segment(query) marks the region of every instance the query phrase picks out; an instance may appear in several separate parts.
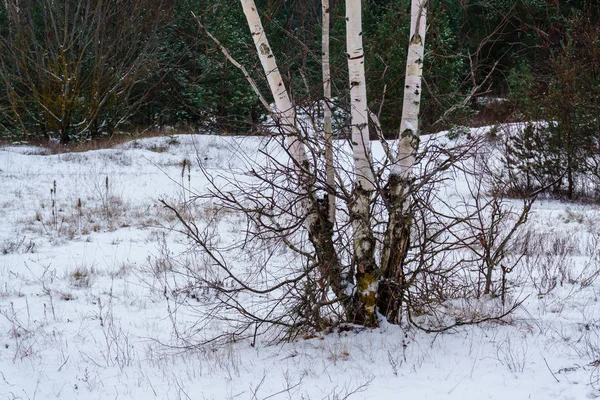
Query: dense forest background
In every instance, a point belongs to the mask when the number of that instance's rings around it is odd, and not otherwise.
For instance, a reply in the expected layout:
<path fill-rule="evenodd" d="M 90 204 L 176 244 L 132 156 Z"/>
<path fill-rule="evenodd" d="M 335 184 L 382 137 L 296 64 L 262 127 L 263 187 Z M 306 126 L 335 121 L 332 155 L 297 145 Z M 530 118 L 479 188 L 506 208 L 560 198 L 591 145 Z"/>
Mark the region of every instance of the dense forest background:
<path fill-rule="evenodd" d="M 56 137 L 65 142 L 89 140 L 116 133 L 168 127 L 235 134 L 250 133 L 266 113 L 241 72 L 227 60 L 193 17 L 192 11 L 207 30 L 220 40 L 237 60 L 243 63 L 260 83 L 263 79 L 242 9 L 236 0 L 33 0 L 25 1 L 9 0 L 0 4 L 0 135 L 6 138 Z M 430 24 L 426 40 L 425 89 L 422 110 L 422 132 L 431 132 L 462 125 L 469 126 L 519 120 L 561 121 L 546 133 L 556 139 L 543 145 L 565 147 L 564 132 L 568 132 L 569 148 L 595 148 L 599 134 L 600 94 L 600 4 L 593 0 L 430 0 L 429 11 Z M 398 128 L 401 113 L 410 2 L 402 0 L 368 0 L 364 2 L 364 34 L 369 107 L 379 115 L 386 134 L 392 137 Z M 309 107 L 322 97 L 320 48 L 321 34 L 321 2 L 316 0 L 257 0 L 264 24 L 283 74 L 298 105 Z M 339 110 L 347 108 L 348 91 L 343 1 L 332 1 L 332 49 L 333 93 Z M 535 134 L 531 134 L 522 140 L 536 142 Z"/>

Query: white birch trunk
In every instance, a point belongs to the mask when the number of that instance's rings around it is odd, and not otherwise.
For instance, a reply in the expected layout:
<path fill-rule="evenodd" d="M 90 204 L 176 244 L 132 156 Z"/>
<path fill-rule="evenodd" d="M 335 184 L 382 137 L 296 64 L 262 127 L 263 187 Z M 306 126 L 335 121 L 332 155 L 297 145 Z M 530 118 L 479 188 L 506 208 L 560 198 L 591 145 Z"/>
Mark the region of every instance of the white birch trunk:
<path fill-rule="evenodd" d="M 316 204 L 314 188 L 310 186 L 309 180 L 311 172 L 307 171 L 309 164 L 303 142 L 299 137 L 299 132 L 297 127 L 295 110 L 276 63 L 275 58 L 270 47 L 259 16 L 254 0 L 240 0 L 250 28 L 258 54 L 277 108 L 275 114 L 280 116 L 280 121 L 289 146 L 289 151 L 301 180 L 301 190 L 305 191 L 307 196 L 303 199 L 299 205 L 301 213 L 306 215 L 304 223 L 319 259 L 321 276 L 339 298 L 345 298 L 346 286 L 342 280 L 338 257 L 333 244 L 332 231 L 327 226 L 328 214 L 321 215 Z M 332 161 L 329 165 L 333 174 Z"/>
<path fill-rule="evenodd" d="M 307 159 L 306 152 L 302 143 L 298 139 L 298 131 L 296 125 L 296 116 L 294 108 L 284 83 L 262 25 L 254 0 L 240 0 L 245 15 L 252 35 L 261 64 L 265 72 L 271 93 L 272 93 L 283 130 L 286 135 L 289 147 L 290 154 L 297 166 L 303 166 L 307 165 Z"/>
<path fill-rule="evenodd" d="M 404 98 L 399 142 L 398 157 L 394 160 L 389 178 L 390 203 L 387 229 L 384 236 L 381 258 L 382 279 L 380 283 L 378 297 L 379 311 L 392 323 L 399 323 L 405 287 L 404 282 L 404 261 L 410 246 L 410 237 L 412 216 L 409 208 L 410 204 L 408 194 L 410 178 L 415 160 L 415 152 L 418 146 L 418 135 L 419 115 L 421 96 L 421 82 L 423 63 L 426 20 L 425 0 L 411 0 L 411 15 L 410 40 L 407 58 Z"/>
<path fill-rule="evenodd" d="M 392 174 L 397 175 L 402 180 L 409 179 L 415 159 L 415 153 L 418 145 L 420 105 L 421 101 L 424 48 L 426 29 L 426 0 L 411 0 L 411 15 L 410 40 L 407 58 L 404 95 L 399 140 L 398 158 L 392 169 Z"/>
<path fill-rule="evenodd" d="M 346 0 L 346 20 L 347 52 L 350 88 L 351 124 L 353 153 L 356 171 L 357 184 L 367 191 L 374 190 L 373 175 L 370 164 L 370 144 L 369 140 L 368 111 L 362 37 L 362 19 L 361 0 Z"/>
<path fill-rule="evenodd" d="M 333 144 L 332 121 L 332 112 L 330 107 L 331 97 L 331 83 L 330 60 L 330 41 L 329 37 L 330 23 L 330 11 L 329 0 L 322 0 L 322 66 L 324 99 L 324 121 L 325 157 L 326 183 L 332 191 L 335 186 L 333 158 Z M 334 194 L 328 194 L 328 212 L 329 220 L 333 225 L 335 221 L 336 206 Z"/>
<path fill-rule="evenodd" d="M 356 322 L 368 326 L 376 325 L 375 306 L 378 281 L 376 275 L 376 267 L 374 259 L 374 238 L 370 223 L 370 198 L 374 188 L 374 179 L 371 167 L 368 116 L 368 110 L 362 36 L 362 19 L 361 0 L 346 0 L 346 20 L 347 52 L 349 76 L 352 137 L 352 145 L 356 176 L 356 183 L 354 191 L 354 201 L 351 207 L 351 216 L 353 220 L 354 240 L 354 265 L 356 269 L 356 276 L 358 300 L 356 310 Z"/>

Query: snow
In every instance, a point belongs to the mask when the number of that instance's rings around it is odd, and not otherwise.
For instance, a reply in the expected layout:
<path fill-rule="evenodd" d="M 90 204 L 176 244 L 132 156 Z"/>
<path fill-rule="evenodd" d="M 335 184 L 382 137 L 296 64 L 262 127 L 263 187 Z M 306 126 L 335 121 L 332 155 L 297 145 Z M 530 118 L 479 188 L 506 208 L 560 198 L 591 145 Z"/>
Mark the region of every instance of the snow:
<path fill-rule="evenodd" d="M 514 275 L 513 295 L 525 302 L 502 322 L 460 327 L 440 334 L 386 324 L 374 330 L 345 331 L 273 345 L 241 339 L 238 343 L 184 350 L 168 346 L 174 342 L 174 324 L 183 330 L 194 316 L 185 310 L 174 313 L 165 288 L 165 257 L 189 254 L 185 237 L 173 229 L 177 222 L 158 200 L 182 204 L 192 193 L 202 192 L 208 183 L 196 160 L 200 159 L 207 171 L 232 176 L 245 167 L 239 156 L 259 160 L 266 144 L 257 137 L 240 138 L 203 135 L 177 135 L 132 141 L 113 149 L 51 155 L 46 149 L 24 146 L 0 147 L 0 399 L 375 399 L 582 399 L 599 397 L 600 329 L 600 282 L 594 279 L 599 268 L 600 213 L 596 206 L 567 204 L 546 200 L 536 203 L 526 229 L 547 252 L 523 259 Z M 218 233 L 222 240 L 234 240 L 240 229 L 237 215 L 222 215 Z M 484 301 L 474 307 L 494 307 L 494 300 Z M 189 173 L 182 161 L 193 162 Z M 466 186 L 458 181 L 455 192 Z"/>

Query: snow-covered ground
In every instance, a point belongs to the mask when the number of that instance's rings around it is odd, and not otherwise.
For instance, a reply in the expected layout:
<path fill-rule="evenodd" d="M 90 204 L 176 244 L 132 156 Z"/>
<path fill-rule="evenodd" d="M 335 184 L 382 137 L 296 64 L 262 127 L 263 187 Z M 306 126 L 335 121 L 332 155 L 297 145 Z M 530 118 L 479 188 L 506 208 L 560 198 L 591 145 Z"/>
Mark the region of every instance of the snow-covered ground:
<path fill-rule="evenodd" d="M 0 397 L 7 399 L 402 399 L 583 399 L 600 397 L 600 280 L 595 279 L 600 267 L 600 216 L 597 207 L 538 200 L 526 228 L 546 252 L 525 258 L 514 273 L 514 296 L 526 300 L 505 322 L 462 327 L 440 334 L 384 324 L 379 329 L 342 332 L 275 345 L 242 341 L 217 347 L 183 350 L 170 347 L 177 323 L 159 267 L 166 254 L 184 254 L 187 249 L 183 235 L 172 230 L 176 219 L 157 201 L 184 202 L 189 194 L 187 187 L 201 192 L 207 183 L 195 160 L 200 159 L 208 170 L 228 173 L 240 166 L 236 152 L 259 158 L 260 139 L 188 135 L 136 140 L 114 149 L 47 155 L 44 149 L 29 147 L 0 147 Z M 236 235 L 236 215 L 223 215 L 223 236 Z"/>

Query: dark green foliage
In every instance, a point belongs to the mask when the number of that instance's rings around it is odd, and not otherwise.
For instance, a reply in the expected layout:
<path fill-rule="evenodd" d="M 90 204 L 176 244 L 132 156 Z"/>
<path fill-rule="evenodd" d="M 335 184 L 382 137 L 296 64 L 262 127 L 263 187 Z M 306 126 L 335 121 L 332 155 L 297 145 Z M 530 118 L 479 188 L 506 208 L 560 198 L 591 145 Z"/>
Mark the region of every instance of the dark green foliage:
<path fill-rule="evenodd" d="M 554 196 L 564 196 L 570 199 L 598 199 L 598 183 L 600 159 L 599 144 L 600 134 L 600 29 L 594 16 L 581 13 L 572 13 L 565 22 L 562 39 L 558 46 L 551 49 L 545 65 L 539 65 L 535 74 L 524 68 L 521 74 L 514 73 L 511 87 L 519 97 L 514 101 L 521 106 L 525 119 L 540 121 L 537 126 L 529 125 L 521 135 L 509 139 L 507 163 L 522 172 L 525 180 L 520 186 L 525 192 L 548 186 Z M 512 181 L 518 185 L 518 177 Z"/>
<path fill-rule="evenodd" d="M 193 19 L 193 11 L 205 27 L 223 43 L 236 59 L 244 64 L 270 100 L 239 0 L 177 0 L 145 3 L 146 11 L 158 6 L 163 14 L 134 11 L 140 0 L 126 0 L 131 10 L 102 20 L 104 43 L 117 43 L 117 51 L 98 58 L 93 46 L 83 45 L 92 37 L 98 22 L 72 17 L 70 29 L 81 36 L 63 58 L 69 64 L 82 58 L 77 94 L 59 102 L 61 88 L 47 72 L 57 75 L 55 65 L 60 56 L 58 46 L 48 46 L 48 6 L 60 16 L 67 4 L 82 4 L 96 8 L 100 0 L 27 1 L 29 34 L 19 36 L 14 33 L 19 25 L 11 22 L 7 7 L 13 0 L 0 3 L 0 64 L 4 78 L 0 80 L 0 135 L 60 135 L 67 139 L 83 140 L 120 130 L 167 126 L 208 129 L 236 133 L 247 133 L 255 123 L 264 120 L 265 111 L 240 71 L 229 62 Z M 422 109 L 422 132 L 432 132 L 458 125 L 487 124 L 500 121 L 512 112 L 512 119 L 541 119 L 558 121 L 552 110 L 566 112 L 564 107 L 551 107 L 553 99 L 572 102 L 558 129 L 579 130 L 579 123 L 568 122 L 594 113 L 598 93 L 581 96 L 581 87 L 597 88 L 599 75 L 592 59 L 597 56 L 597 22 L 600 17 L 600 3 L 590 0 L 562 2 L 541 0 L 431 0 L 429 4 Z M 409 20 L 409 1 L 385 0 L 363 0 L 365 59 L 369 105 L 380 117 L 386 136 L 396 137 L 401 116 Z M 317 0 L 256 0 L 263 22 L 283 76 L 297 104 L 310 106 L 322 97 L 321 70 L 321 2 Z M 339 109 L 347 109 L 348 87 L 345 48 L 344 1 L 331 1 L 331 60 L 333 95 Z M 572 85 L 572 95 L 563 96 L 560 86 L 571 74 L 553 75 L 552 69 L 568 71 L 573 59 L 589 59 Z M 136 78 L 123 80 L 120 88 L 99 102 L 98 90 L 117 85 L 113 78 L 121 76 L 132 65 Z M 476 98 L 503 97 L 509 99 L 499 112 L 488 112 L 487 100 L 477 103 Z M 121 14 L 130 14 L 136 18 L 123 26 Z M 66 103 L 68 111 L 63 117 L 52 118 Z M 36 43 L 43 43 L 45 57 L 35 53 Z"/>
<path fill-rule="evenodd" d="M 562 173 L 561 160 L 556 141 L 551 136 L 548 127 L 528 124 L 523 130 L 509 137 L 506 142 L 506 155 L 504 160 L 509 176 L 506 194 L 518 197 L 526 197 L 538 189 L 549 185 L 558 188 Z"/>
<path fill-rule="evenodd" d="M 228 62 L 218 48 L 199 27 L 192 14 L 197 15 L 202 24 L 225 45 L 236 59 L 241 61 L 253 57 L 252 42 L 241 8 L 236 0 L 230 0 L 215 2 L 207 1 L 178 1 L 174 10 L 173 22 L 162 31 L 162 43 L 159 66 L 148 83 L 152 101 L 131 120 L 131 124 L 144 126 L 153 125 L 164 126 L 212 128 L 240 133 L 249 131 L 249 123 L 258 121 L 263 112 L 256 96 L 239 70 Z"/>

